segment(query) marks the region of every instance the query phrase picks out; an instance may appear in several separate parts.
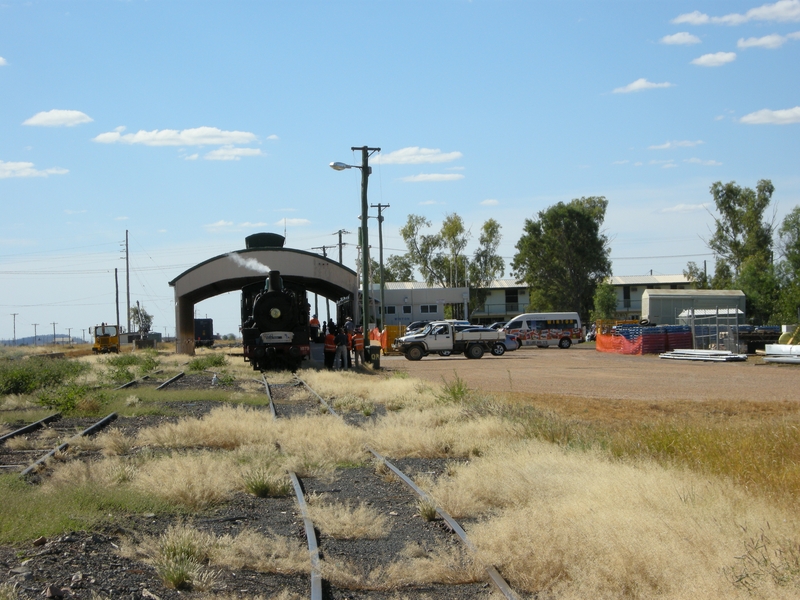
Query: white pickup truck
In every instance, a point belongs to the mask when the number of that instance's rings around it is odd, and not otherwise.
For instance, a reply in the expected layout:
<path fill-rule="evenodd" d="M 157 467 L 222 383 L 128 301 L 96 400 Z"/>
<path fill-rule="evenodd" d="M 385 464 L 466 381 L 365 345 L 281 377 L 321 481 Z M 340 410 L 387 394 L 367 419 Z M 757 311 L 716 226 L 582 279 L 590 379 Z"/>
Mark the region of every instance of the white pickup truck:
<path fill-rule="evenodd" d="M 507 342 L 505 333 L 498 331 L 457 331 L 452 323 L 440 321 L 430 323 L 423 328 L 402 337 L 396 338 L 393 344 L 394 349 L 403 353 L 408 360 L 417 361 L 427 355 L 436 353 L 445 356 L 463 353 L 467 358 L 480 359 L 487 351 L 499 356 L 505 352 Z"/>

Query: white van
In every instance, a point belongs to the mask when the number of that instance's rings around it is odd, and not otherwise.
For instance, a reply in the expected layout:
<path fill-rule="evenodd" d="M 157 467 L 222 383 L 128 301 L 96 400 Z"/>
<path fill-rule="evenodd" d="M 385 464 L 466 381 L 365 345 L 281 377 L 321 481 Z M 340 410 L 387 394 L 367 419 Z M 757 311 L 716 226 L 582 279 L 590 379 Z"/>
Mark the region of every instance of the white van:
<path fill-rule="evenodd" d="M 533 346 L 542 347 L 557 346 L 564 349 L 568 348 L 574 343 L 580 343 L 584 341 L 580 318 L 577 312 L 553 312 L 551 313 L 528 313 L 519 315 L 513 319 L 505 326 L 504 331 L 508 334 L 518 337 L 522 346 Z"/>

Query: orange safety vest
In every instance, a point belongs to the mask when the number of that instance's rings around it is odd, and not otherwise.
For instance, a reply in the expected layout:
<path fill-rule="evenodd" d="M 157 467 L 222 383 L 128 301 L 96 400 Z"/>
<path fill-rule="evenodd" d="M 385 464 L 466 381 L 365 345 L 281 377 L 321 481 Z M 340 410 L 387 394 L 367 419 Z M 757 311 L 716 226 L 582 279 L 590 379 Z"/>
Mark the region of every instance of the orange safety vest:
<path fill-rule="evenodd" d="M 309 323 L 310 327 L 320 328 L 320 323 L 318 319 L 314 318 L 312 318 Z"/>
<path fill-rule="evenodd" d="M 336 349 L 335 339 L 334 335 L 329 333 L 325 336 L 324 349 L 324 353 L 335 353 Z"/>
<path fill-rule="evenodd" d="M 353 349 L 356 351 L 364 351 L 364 339 L 363 334 L 355 333 L 352 338 L 353 344 Z"/>

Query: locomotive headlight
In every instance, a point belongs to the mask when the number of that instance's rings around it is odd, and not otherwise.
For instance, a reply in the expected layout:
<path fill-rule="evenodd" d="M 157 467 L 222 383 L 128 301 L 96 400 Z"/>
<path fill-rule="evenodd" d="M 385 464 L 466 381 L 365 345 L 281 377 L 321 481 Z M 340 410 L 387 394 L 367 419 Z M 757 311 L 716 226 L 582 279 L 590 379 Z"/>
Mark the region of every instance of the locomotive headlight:
<path fill-rule="evenodd" d="M 280 318 L 281 314 L 281 310 L 277 308 L 273 308 L 270 310 L 270 314 L 272 318 L 276 319 Z"/>

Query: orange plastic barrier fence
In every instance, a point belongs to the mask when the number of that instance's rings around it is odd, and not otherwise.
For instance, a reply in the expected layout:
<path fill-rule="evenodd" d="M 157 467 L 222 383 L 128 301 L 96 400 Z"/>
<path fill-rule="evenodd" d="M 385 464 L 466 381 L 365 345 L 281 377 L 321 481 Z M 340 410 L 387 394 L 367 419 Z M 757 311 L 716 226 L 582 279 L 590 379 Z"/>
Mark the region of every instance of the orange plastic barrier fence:
<path fill-rule="evenodd" d="M 620 335 L 598 334 L 596 338 L 596 351 L 624 354 L 637 355 L 642 355 L 642 338 L 641 336 L 633 342 Z"/>

